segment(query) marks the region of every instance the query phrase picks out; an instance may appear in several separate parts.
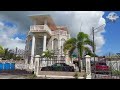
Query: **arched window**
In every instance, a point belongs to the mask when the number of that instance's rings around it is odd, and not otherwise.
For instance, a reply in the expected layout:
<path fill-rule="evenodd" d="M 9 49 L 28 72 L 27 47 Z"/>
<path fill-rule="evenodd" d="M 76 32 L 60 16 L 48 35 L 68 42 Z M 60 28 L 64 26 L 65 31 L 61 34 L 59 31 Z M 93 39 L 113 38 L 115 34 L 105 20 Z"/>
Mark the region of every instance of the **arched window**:
<path fill-rule="evenodd" d="M 53 50 L 57 51 L 58 49 L 58 39 L 55 38 L 53 41 Z"/>
<path fill-rule="evenodd" d="M 61 46 L 63 47 L 64 44 L 66 40 L 63 38 L 61 40 Z"/>
<path fill-rule="evenodd" d="M 63 46 L 66 40 L 63 38 L 61 40 L 61 53 L 63 53 Z"/>

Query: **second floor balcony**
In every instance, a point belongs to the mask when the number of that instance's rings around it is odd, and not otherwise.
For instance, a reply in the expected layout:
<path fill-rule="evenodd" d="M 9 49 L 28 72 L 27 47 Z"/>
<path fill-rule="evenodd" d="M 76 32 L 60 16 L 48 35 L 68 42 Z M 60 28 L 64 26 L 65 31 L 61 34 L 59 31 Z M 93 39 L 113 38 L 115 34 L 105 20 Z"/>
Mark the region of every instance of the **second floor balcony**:
<path fill-rule="evenodd" d="M 57 30 L 53 31 L 47 26 L 49 25 L 34 25 L 30 26 L 30 32 L 45 32 L 49 34 L 50 36 L 55 35 L 59 35 L 57 34 L 61 35 L 66 36 L 68 37 L 69 33 L 68 35 L 67 31 L 61 30 Z"/>
<path fill-rule="evenodd" d="M 30 26 L 30 32 L 45 32 L 50 34 L 51 36 L 52 34 L 52 32 L 50 28 L 46 25 L 34 25 Z"/>

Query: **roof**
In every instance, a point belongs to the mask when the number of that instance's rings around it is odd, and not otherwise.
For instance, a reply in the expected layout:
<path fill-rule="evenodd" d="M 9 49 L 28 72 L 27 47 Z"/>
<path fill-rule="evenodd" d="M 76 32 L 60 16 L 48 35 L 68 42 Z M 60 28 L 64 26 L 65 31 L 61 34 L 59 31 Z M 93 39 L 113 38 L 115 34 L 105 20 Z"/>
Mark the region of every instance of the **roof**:
<path fill-rule="evenodd" d="M 33 23 L 35 20 L 36 24 L 40 25 L 44 25 L 45 21 L 46 20 L 47 20 L 47 24 L 52 31 L 60 29 L 61 30 L 67 31 L 68 33 L 68 28 L 65 26 L 56 26 L 56 25 L 50 15 L 30 15 L 32 16 L 28 16 L 33 20 Z"/>
<path fill-rule="evenodd" d="M 68 28 L 65 26 L 57 26 L 57 29 L 63 30 L 68 32 Z"/>

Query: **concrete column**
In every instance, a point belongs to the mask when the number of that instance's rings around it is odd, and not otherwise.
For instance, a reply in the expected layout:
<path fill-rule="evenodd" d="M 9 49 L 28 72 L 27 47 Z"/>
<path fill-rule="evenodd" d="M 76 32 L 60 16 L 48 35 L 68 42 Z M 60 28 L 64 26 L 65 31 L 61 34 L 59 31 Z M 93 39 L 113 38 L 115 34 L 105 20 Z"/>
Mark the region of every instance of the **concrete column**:
<path fill-rule="evenodd" d="M 32 39 L 32 47 L 31 52 L 31 56 L 34 56 L 34 52 L 35 46 L 35 36 L 33 36 Z"/>
<path fill-rule="evenodd" d="M 53 39 L 52 41 L 52 51 L 53 49 Z"/>
<path fill-rule="evenodd" d="M 91 59 L 89 55 L 87 55 L 85 56 L 86 60 L 86 79 L 91 79 L 92 78 L 91 73 L 91 64 L 90 59 Z"/>
<path fill-rule="evenodd" d="M 35 43 L 35 36 L 33 35 L 32 39 L 32 43 L 31 56 L 31 61 L 30 65 L 31 63 L 30 67 L 31 65 L 30 69 L 34 68 L 33 67 L 33 63 L 34 55 Z"/>
<path fill-rule="evenodd" d="M 46 51 L 46 43 L 47 37 L 48 36 L 44 35 L 43 42 L 43 51 Z"/>
<path fill-rule="evenodd" d="M 58 51 L 59 49 L 58 53 L 57 58 L 58 56 L 58 60 L 61 60 L 61 44 L 60 35 L 58 38 Z"/>
<path fill-rule="evenodd" d="M 40 65 L 39 67 L 40 63 L 39 65 L 40 62 L 39 61 L 40 55 L 36 55 L 35 58 L 35 68 L 34 73 L 37 77 L 39 70 Z"/>
<path fill-rule="evenodd" d="M 25 65 L 28 64 L 28 53 L 27 55 L 28 51 L 27 53 L 28 49 L 28 40 L 26 41 L 25 52 Z"/>

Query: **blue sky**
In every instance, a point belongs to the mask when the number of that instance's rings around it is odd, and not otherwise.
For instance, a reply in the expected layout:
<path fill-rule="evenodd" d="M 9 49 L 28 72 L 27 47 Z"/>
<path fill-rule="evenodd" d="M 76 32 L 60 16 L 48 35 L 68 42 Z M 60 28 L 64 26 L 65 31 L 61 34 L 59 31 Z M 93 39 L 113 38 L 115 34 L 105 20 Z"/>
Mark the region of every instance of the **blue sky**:
<path fill-rule="evenodd" d="M 107 54 L 110 52 L 111 53 L 116 53 L 120 52 L 120 40 L 119 42 L 120 36 L 120 19 L 117 20 L 117 21 L 113 23 L 114 22 L 111 22 L 107 23 L 105 28 L 106 32 L 103 34 L 105 39 L 105 43 L 102 48 L 102 54 L 101 52 L 102 55 Z M 106 18 L 107 14 L 108 16 L 109 11 L 106 11 L 103 17 Z M 118 11 L 115 12 L 120 16 L 120 12 Z M 107 19 L 106 20 L 107 22 Z"/>

